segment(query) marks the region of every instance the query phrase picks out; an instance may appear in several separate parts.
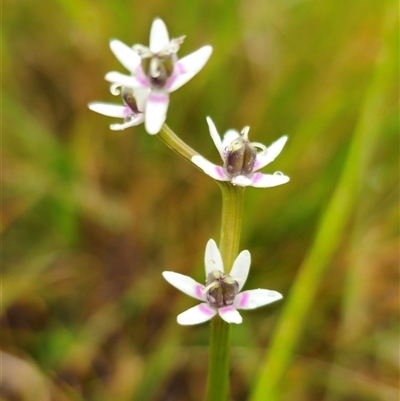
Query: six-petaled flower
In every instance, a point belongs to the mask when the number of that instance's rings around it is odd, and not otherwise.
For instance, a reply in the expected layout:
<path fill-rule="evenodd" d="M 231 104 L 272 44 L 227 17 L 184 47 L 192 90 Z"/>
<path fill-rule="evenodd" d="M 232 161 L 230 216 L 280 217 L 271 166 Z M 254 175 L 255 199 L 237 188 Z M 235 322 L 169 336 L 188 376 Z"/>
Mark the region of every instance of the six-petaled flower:
<path fill-rule="evenodd" d="M 224 163 L 222 166 L 215 165 L 200 155 L 196 155 L 192 157 L 191 161 L 206 173 L 213 178 L 220 181 L 230 181 L 233 185 L 261 187 L 274 187 L 288 182 L 290 178 L 279 172 L 272 174 L 263 174 L 257 171 L 273 161 L 279 154 L 283 148 L 287 140 L 286 136 L 281 137 L 268 148 L 261 143 L 251 142 L 248 139 L 248 135 L 249 127 L 245 127 L 240 135 L 236 130 L 228 130 L 222 141 L 219 135 L 214 124 L 208 116 L 207 121 L 209 126 L 210 134 Z"/>
<path fill-rule="evenodd" d="M 110 47 L 114 54 L 124 67 L 129 71 L 131 75 L 127 75 L 114 71 L 107 73 L 105 79 L 112 83 L 111 90 L 114 94 L 118 87 L 122 87 L 122 93 L 126 87 L 135 90 L 134 96 L 137 98 L 136 90 L 145 90 L 142 105 L 137 110 L 143 114 L 137 113 L 128 106 L 123 109 L 114 107 L 114 109 L 97 104 L 91 106 L 92 110 L 108 115 L 128 119 L 125 124 L 119 125 L 112 129 L 123 129 L 129 126 L 138 124 L 144 119 L 146 131 L 150 134 L 158 134 L 165 120 L 169 102 L 169 93 L 175 91 L 188 81 L 201 70 L 209 58 L 212 52 L 212 46 L 205 46 L 182 59 L 178 59 L 177 52 L 185 37 L 170 40 L 166 26 L 161 19 L 155 19 L 151 27 L 149 48 L 141 45 L 128 46 L 118 40 L 110 41 Z"/>
<path fill-rule="evenodd" d="M 249 290 L 240 292 L 245 283 L 249 272 L 251 260 L 250 254 L 247 250 L 243 251 L 239 254 L 234 262 L 229 275 L 225 273 L 222 258 L 219 250 L 215 242 L 211 238 L 207 244 L 205 254 L 206 285 L 204 286 L 198 283 L 190 277 L 178 273 L 167 271 L 163 272 L 163 276 L 169 283 L 188 295 L 203 302 L 177 316 L 177 320 L 179 324 L 186 325 L 190 325 L 202 323 L 209 320 L 218 314 L 228 323 L 242 323 L 242 318 L 237 309 L 253 309 L 281 299 L 282 295 L 278 292 L 264 289 Z"/>

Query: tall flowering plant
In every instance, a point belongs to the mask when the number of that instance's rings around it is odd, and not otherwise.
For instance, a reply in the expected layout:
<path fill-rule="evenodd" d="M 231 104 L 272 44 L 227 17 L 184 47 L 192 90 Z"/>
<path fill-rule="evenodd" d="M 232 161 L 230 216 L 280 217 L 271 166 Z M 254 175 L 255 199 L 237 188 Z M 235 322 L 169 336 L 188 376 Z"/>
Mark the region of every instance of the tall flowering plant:
<path fill-rule="evenodd" d="M 222 210 L 219 246 L 211 238 L 207 244 L 205 254 L 205 280 L 203 284 L 177 272 L 165 271 L 163 276 L 167 282 L 186 294 L 198 300 L 199 304 L 179 314 L 176 321 L 182 325 L 191 325 L 211 321 L 209 369 L 206 400 L 225 401 L 228 396 L 230 323 L 242 324 L 242 317 L 238 310 L 254 309 L 282 299 L 282 295 L 273 290 L 259 289 L 242 291 L 249 273 L 251 261 L 250 251 L 239 251 L 244 192 L 246 186 L 261 188 L 273 187 L 287 183 L 290 179 L 281 172 L 265 174 L 258 171 L 273 161 L 281 152 L 287 140 L 286 136 L 280 138 L 269 147 L 249 140 L 249 126 L 240 132 L 230 129 L 221 139 L 211 118 L 207 117 L 210 135 L 222 160 L 222 166 L 213 164 L 186 144 L 165 124 L 170 94 L 186 83 L 204 67 L 212 52 L 212 46 L 205 46 L 180 59 L 177 54 L 185 36 L 171 40 L 166 27 L 162 19 L 155 19 L 151 27 L 149 47 L 137 43 L 131 47 L 115 39 L 110 41 L 110 49 L 130 74 L 113 71 L 106 74 L 105 79 L 111 83 L 111 94 L 121 96 L 122 104 L 95 102 L 88 104 L 91 110 L 110 117 L 122 119 L 122 123 L 114 123 L 109 127 L 113 130 L 121 130 L 143 123 L 147 132 L 152 135 L 156 134 L 173 150 L 217 182 L 222 192 Z"/>

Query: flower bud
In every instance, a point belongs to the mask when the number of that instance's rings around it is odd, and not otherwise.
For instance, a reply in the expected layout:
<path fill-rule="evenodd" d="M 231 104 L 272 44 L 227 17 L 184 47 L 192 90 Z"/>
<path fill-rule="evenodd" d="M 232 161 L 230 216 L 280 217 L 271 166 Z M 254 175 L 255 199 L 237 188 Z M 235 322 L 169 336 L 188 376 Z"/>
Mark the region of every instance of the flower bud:
<path fill-rule="evenodd" d="M 238 282 L 231 277 L 217 270 L 215 270 L 208 274 L 206 282 L 206 294 L 207 300 L 210 306 L 218 308 L 231 305 L 233 304 L 235 298 L 239 291 L 239 286 Z"/>
<path fill-rule="evenodd" d="M 257 155 L 256 148 L 248 140 L 247 136 L 249 128 L 247 127 L 242 130 L 241 136 L 232 141 L 228 147 L 225 162 L 226 169 L 229 175 L 233 177 L 244 174 L 245 175 L 250 174 L 253 170 Z"/>

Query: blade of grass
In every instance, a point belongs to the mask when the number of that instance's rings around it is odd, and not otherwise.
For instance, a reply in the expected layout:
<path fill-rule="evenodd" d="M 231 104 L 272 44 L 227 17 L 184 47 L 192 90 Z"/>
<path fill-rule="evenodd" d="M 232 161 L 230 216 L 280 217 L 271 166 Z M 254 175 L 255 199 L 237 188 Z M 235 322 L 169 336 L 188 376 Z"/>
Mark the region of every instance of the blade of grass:
<path fill-rule="evenodd" d="M 345 165 L 335 191 L 320 222 L 314 242 L 300 269 L 298 276 L 287 299 L 285 308 L 282 313 L 265 362 L 262 367 L 261 373 L 254 387 L 250 397 L 251 401 L 280 400 L 282 382 L 289 367 L 317 290 L 332 257 L 337 249 L 355 206 L 359 193 L 364 167 L 373 150 L 373 144 L 379 134 L 380 121 L 384 112 L 384 99 L 391 75 L 387 73 L 388 64 L 386 47 L 382 45 L 380 54 L 377 60 L 376 69 L 366 96 L 350 147 Z"/>
<path fill-rule="evenodd" d="M 385 191 L 374 191 L 367 181 L 363 186 L 363 194 L 366 199 L 356 211 L 351 243 L 349 244 L 350 252 L 350 260 L 347 267 L 346 280 L 343 290 L 342 309 L 342 319 L 336 338 L 336 353 L 329 376 L 326 400 L 331 401 L 339 399 L 344 390 L 343 385 L 338 377 L 349 363 L 348 351 L 355 353 L 358 346 L 362 346 L 366 336 L 371 336 L 371 326 L 374 326 L 373 318 L 368 309 L 371 292 L 376 284 L 374 277 L 374 270 L 378 268 L 374 259 L 383 250 L 378 250 L 386 240 L 387 233 L 383 234 L 383 230 L 387 229 L 384 216 L 388 213 L 388 208 L 383 209 L 379 203 L 378 199 L 383 196 L 387 197 L 387 192 L 397 190 L 388 186 Z M 386 46 L 382 46 L 382 52 L 386 55 L 380 78 L 381 84 L 380 93 L 390 93 L 394 87 L 393 83 L 398 81 L 398 63 L 395 58 L 398 39 L 394 29 L 387 29 L 385 40 Z M 373 392 L 370 388 L 368 394 L 376 394 L 376 399 L 395 400 L 399 393 L 382 383 L 376 385 Z M 383 363 L 384 357 L 376 346 L 375 356 L 376 364 Z M 393 14 L 389 14 L 385 26 L 390 27 L 394 26 Z M 367 176 L 372 173 L 376 166 L 368 165 L 363 175 Z M 385 99 L 385 110 L 392 110 L 387 98 Z M 375 142 L 374 148 L 379 150 L 383 146 Z M 398 171 L 393 177 L 393 182 L 398 182 Z M 380 328 L 376 327 L 372 335 L 376 335 L 380 332 Z M 394 329 L 392 339 L 397 337 Z M 380 272 L 384 266 L 379 265 Z M 347 387 L 345 394 L 349 395 Z M 385 235 L 385 241 L 381 237 Z M 393 209 L 398 207 L 393 205 Z M 372 218 L 375 222 L 371 222 Z"/>

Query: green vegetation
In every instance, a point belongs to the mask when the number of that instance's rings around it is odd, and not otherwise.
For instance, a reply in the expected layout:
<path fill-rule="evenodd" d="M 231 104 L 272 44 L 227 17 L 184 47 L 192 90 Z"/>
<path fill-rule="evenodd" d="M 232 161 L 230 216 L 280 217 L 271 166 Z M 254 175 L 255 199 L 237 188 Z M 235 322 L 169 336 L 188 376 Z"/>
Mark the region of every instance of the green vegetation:
<path fill-rule="evenodd" d="M 215 162 L 220 159 L 209 135 L 205 118 L 210 115 L 220 132 L 249 125 L 251 140 L 268 145 L 286 133 L 290 139 L 279 157 L 262 172 L 284 171 L 292 181 L 274 189 L 245 189 L 243 227 L 239 249 L 252 252 L 252 266 L 246 288 L 271 288 L 285 295 L 283 301 L 252 311 L 243 311 L 243 324 L 231 326 L 231 401 L 396 401 L 398 397 L 398 198 L 399 194 L 398 35 L 397 7 L 393 1 L 250 1 L 169 2 L 45 0 L 40 2 L 25 0 L 3 4 L 2 173 L 3 184 L 2 325 L 3 398 L 7 400 L 106 401 L 202 401 L 206 391 L 210 324 L 184 328 L 176 323 L 176 315 L 196 303 L 164 282 L 160 272 L 170 270 L 204 280 L 203 255 L 207 239 L 220 237 L 221 192 L 209 177 L 172 152 L 157 137 L 148 135 L 142 125 L 116 133 L 108 128 L 114 120 L 89 111 L 87 103 L 95 100 L 117 102 L 103 78 L 108 70 L 124 71 L 107 46 L 111 37 L 129 44 L 146 43 L 153 17 L 164 19 L 172 37 L 188 35 L 178 54 L 185 55 L 208 43 L 215 49 L 204 69 L 172 96 L 166 124 L 196 151 Z"/>

